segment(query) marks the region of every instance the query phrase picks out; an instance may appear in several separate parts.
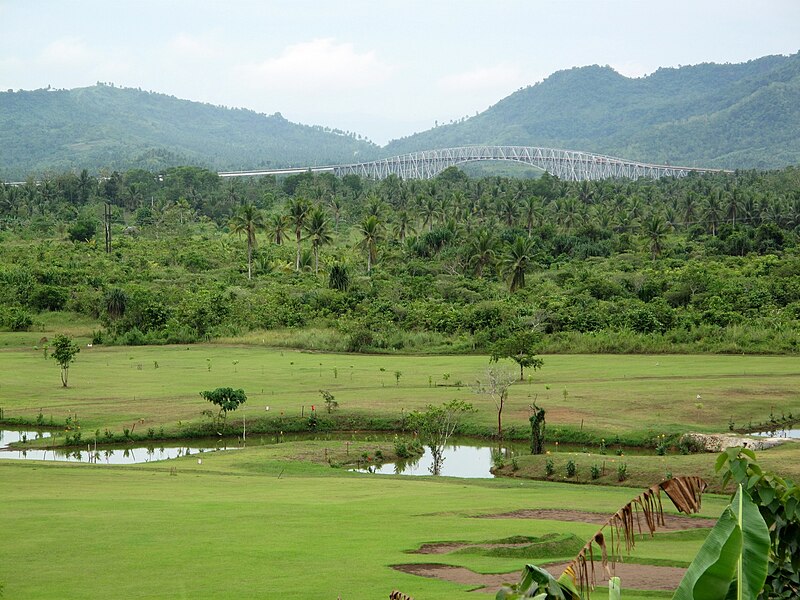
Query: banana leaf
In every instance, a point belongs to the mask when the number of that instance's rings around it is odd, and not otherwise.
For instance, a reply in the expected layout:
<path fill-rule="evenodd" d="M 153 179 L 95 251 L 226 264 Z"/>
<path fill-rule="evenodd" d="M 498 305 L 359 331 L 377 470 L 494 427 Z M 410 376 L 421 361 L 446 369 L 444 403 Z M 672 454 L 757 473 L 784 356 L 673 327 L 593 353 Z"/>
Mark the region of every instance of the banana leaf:
<path fill-rule="evenodd" d="M 533 598 L 537 600 L 581 600 L 580 595 L 569 577 L 562 577 L 557 579 L 544 569 L 535 565 L 527 564 L 524 569 L 520 582 L 512 586 L 504 586 L 496 593 L 496 600 L 515 600 L 527 598 Z"/>
<path fill-rule="evenodd" d="M 767 527 L 757 507 L 740 486 L 731 506 L 727 507 L 708 536 L 686 573 L 674 595 L 672 600 L 756 600 L 764 584 L 766 577 L 770 539 Z"/>

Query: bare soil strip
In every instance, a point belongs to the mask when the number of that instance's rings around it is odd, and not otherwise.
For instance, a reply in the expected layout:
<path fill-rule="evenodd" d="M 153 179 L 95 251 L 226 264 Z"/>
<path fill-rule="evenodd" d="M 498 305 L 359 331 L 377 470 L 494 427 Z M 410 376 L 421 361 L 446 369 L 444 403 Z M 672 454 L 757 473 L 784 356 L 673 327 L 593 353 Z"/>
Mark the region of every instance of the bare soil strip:
<path fill-rule="evenodd" d="M 393 568 L 405 573 L 447 581 L 480 589 L 474 591 L 495 594 L 504 583 L 514 583 L 518 581 L 522 571 L 500 574 L 480 574 L 463 567 L 439 564 L 407 564 L 403 565 L 394 565 Z M 618 563 L 611 574 L 620 577 L 623 587 L 627 589 L 650 590 L 673 590 L 677 588 L 686 570 L 682 568 L 622 563 Z M 595 563 L 595 572 L 598 586 L 607 586 L 608 577 L 600 563 Z M 567 565 L 565 563 L 543 565 L 555 576 L 559 576 Z"/>
<path fill-rule="evenodd" d="M 606 513 L 596 513 L 570 510 L 550 509 L 542 509 L 530 510 L 524 509 L 506 513 L 485 515 L 481 515 L 477 518 L 509 518 L 530 519 L 551 520 L 588 523 L 600 525 L 606 523 L 611 515 Z M 699 528 L 710 528 L 716 524 L 716 519 L 693 517 L 664 513 L 665 525 L 659 527 L 657 531 L 675 531 Z"/>

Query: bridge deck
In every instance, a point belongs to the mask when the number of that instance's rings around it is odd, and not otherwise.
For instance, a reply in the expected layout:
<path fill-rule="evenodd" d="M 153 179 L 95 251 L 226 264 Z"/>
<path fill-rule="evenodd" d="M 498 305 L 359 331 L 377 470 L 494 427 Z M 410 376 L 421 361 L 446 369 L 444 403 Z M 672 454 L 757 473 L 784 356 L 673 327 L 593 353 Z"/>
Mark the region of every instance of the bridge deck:
<path fill-rule="evenodd" d="M 305 172 L 320 173 L 332 173 L 338 176 L 353 174 L 376 179 L 382 179 L 393 174 L 404 179 L 428 179 L 434 177 L 450 166 L 477 161 L 509 161 L 529 165 L 543 170 L 562 179 L 574 181 L 613 178 L 641 178 L 682 177 L 694 172 L 701 173 L 732 173 L 728 170 L 643 163 L 594 153 L 537 147 L 513 146 L 491 146 L 486 145 L 450 148 L 417 152 L 368 162 L 340 165 L 220 172 L 219 177 L 230 177 L 296 174 Z"/>

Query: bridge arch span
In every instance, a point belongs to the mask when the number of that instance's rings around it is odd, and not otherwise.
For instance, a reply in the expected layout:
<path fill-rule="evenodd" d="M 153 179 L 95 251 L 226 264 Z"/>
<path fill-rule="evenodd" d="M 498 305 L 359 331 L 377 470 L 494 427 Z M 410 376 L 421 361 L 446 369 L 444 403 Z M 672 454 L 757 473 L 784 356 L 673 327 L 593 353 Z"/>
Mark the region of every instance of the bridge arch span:
<path fill-rule="evenodd" d="M 509 161 L 538 168 L 567 181 L 597 180 L 611 178 L 622 178 L 637 179 L 641 178 L 684 177 L 690 173 L 729 172 L 717 169 L 651 164 L 623 159 L 595 153 L 539 147 L 478 145 L 415 152 L 367 162 L 319 167 L 229 172 L 218 173 L 222 177 L 248 176 L 310 172 L 331 172 L 338 176 L 353 174 L 372 179 L 383 179 L 393 174 L 404 179 L 430 179 L 452 166 L 475 161 Z"/>

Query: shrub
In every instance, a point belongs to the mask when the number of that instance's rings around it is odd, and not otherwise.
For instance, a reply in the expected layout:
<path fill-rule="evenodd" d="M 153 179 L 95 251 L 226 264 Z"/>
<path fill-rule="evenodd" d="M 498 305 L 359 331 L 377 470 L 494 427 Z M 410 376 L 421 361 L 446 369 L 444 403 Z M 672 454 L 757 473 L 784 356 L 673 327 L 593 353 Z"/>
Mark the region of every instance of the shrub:
<path fill-rule="evenodd" d="M 18 307 L 12 307 L 5 309 L 0 309 L 0 327 L 5 328 L 11 331 L 28 331 L 33 323 L 32 317 L 25 309 Z"/>
<path fill-rule="evenodd" d="M 626 463 L 620 463 L 617 468 L 617 478 L 620 483 L 626 480 L 628 475 L 627 472 L 627 467 Z"/>
<path fill-rule="evenodd" d="M 573 477 L 576 475 L 577 467 L 574 461 L 570 459 L 567 463 L 566 466 L 566 471 L 567 477 Z"/>
<path fill-rule="evenodd" d="M 599 466 L 595 464 L 593 465 L 592 465 L 590 469 L 591 479 L 594 480 L 598 479 L 601 475 L 601 470 Z"/>
<path fill-rule="evenodd" d="M 494 469 L 502 469 L 505 465 L 505 458 L 502 451 L 498 450 L 492 450 L 492 463 Z"/>
<path fill-rule="evenodd" d="M 365 351 L 373 344 L 374 340 L 372 332 L 366 328 L 359 328 L 348 336 L 347 340 L 346 349 L 347 351 L 356 353 Z"/>
<path fill-rule="evenodd" d="M 394 447 L 395 453 L 399 458 L 404 459 L 421 454 L 423 450 L 422 446 L 417 439 L 407 440 L 396 436 L 394 442 Z"/>
<path fill-rule="evenodd" d="M 553 475 L 555 471 L 554 464 L 552 459 L 547 459 L 545 466 L 545 473 L 547 477 L 549 477 Z"/>

